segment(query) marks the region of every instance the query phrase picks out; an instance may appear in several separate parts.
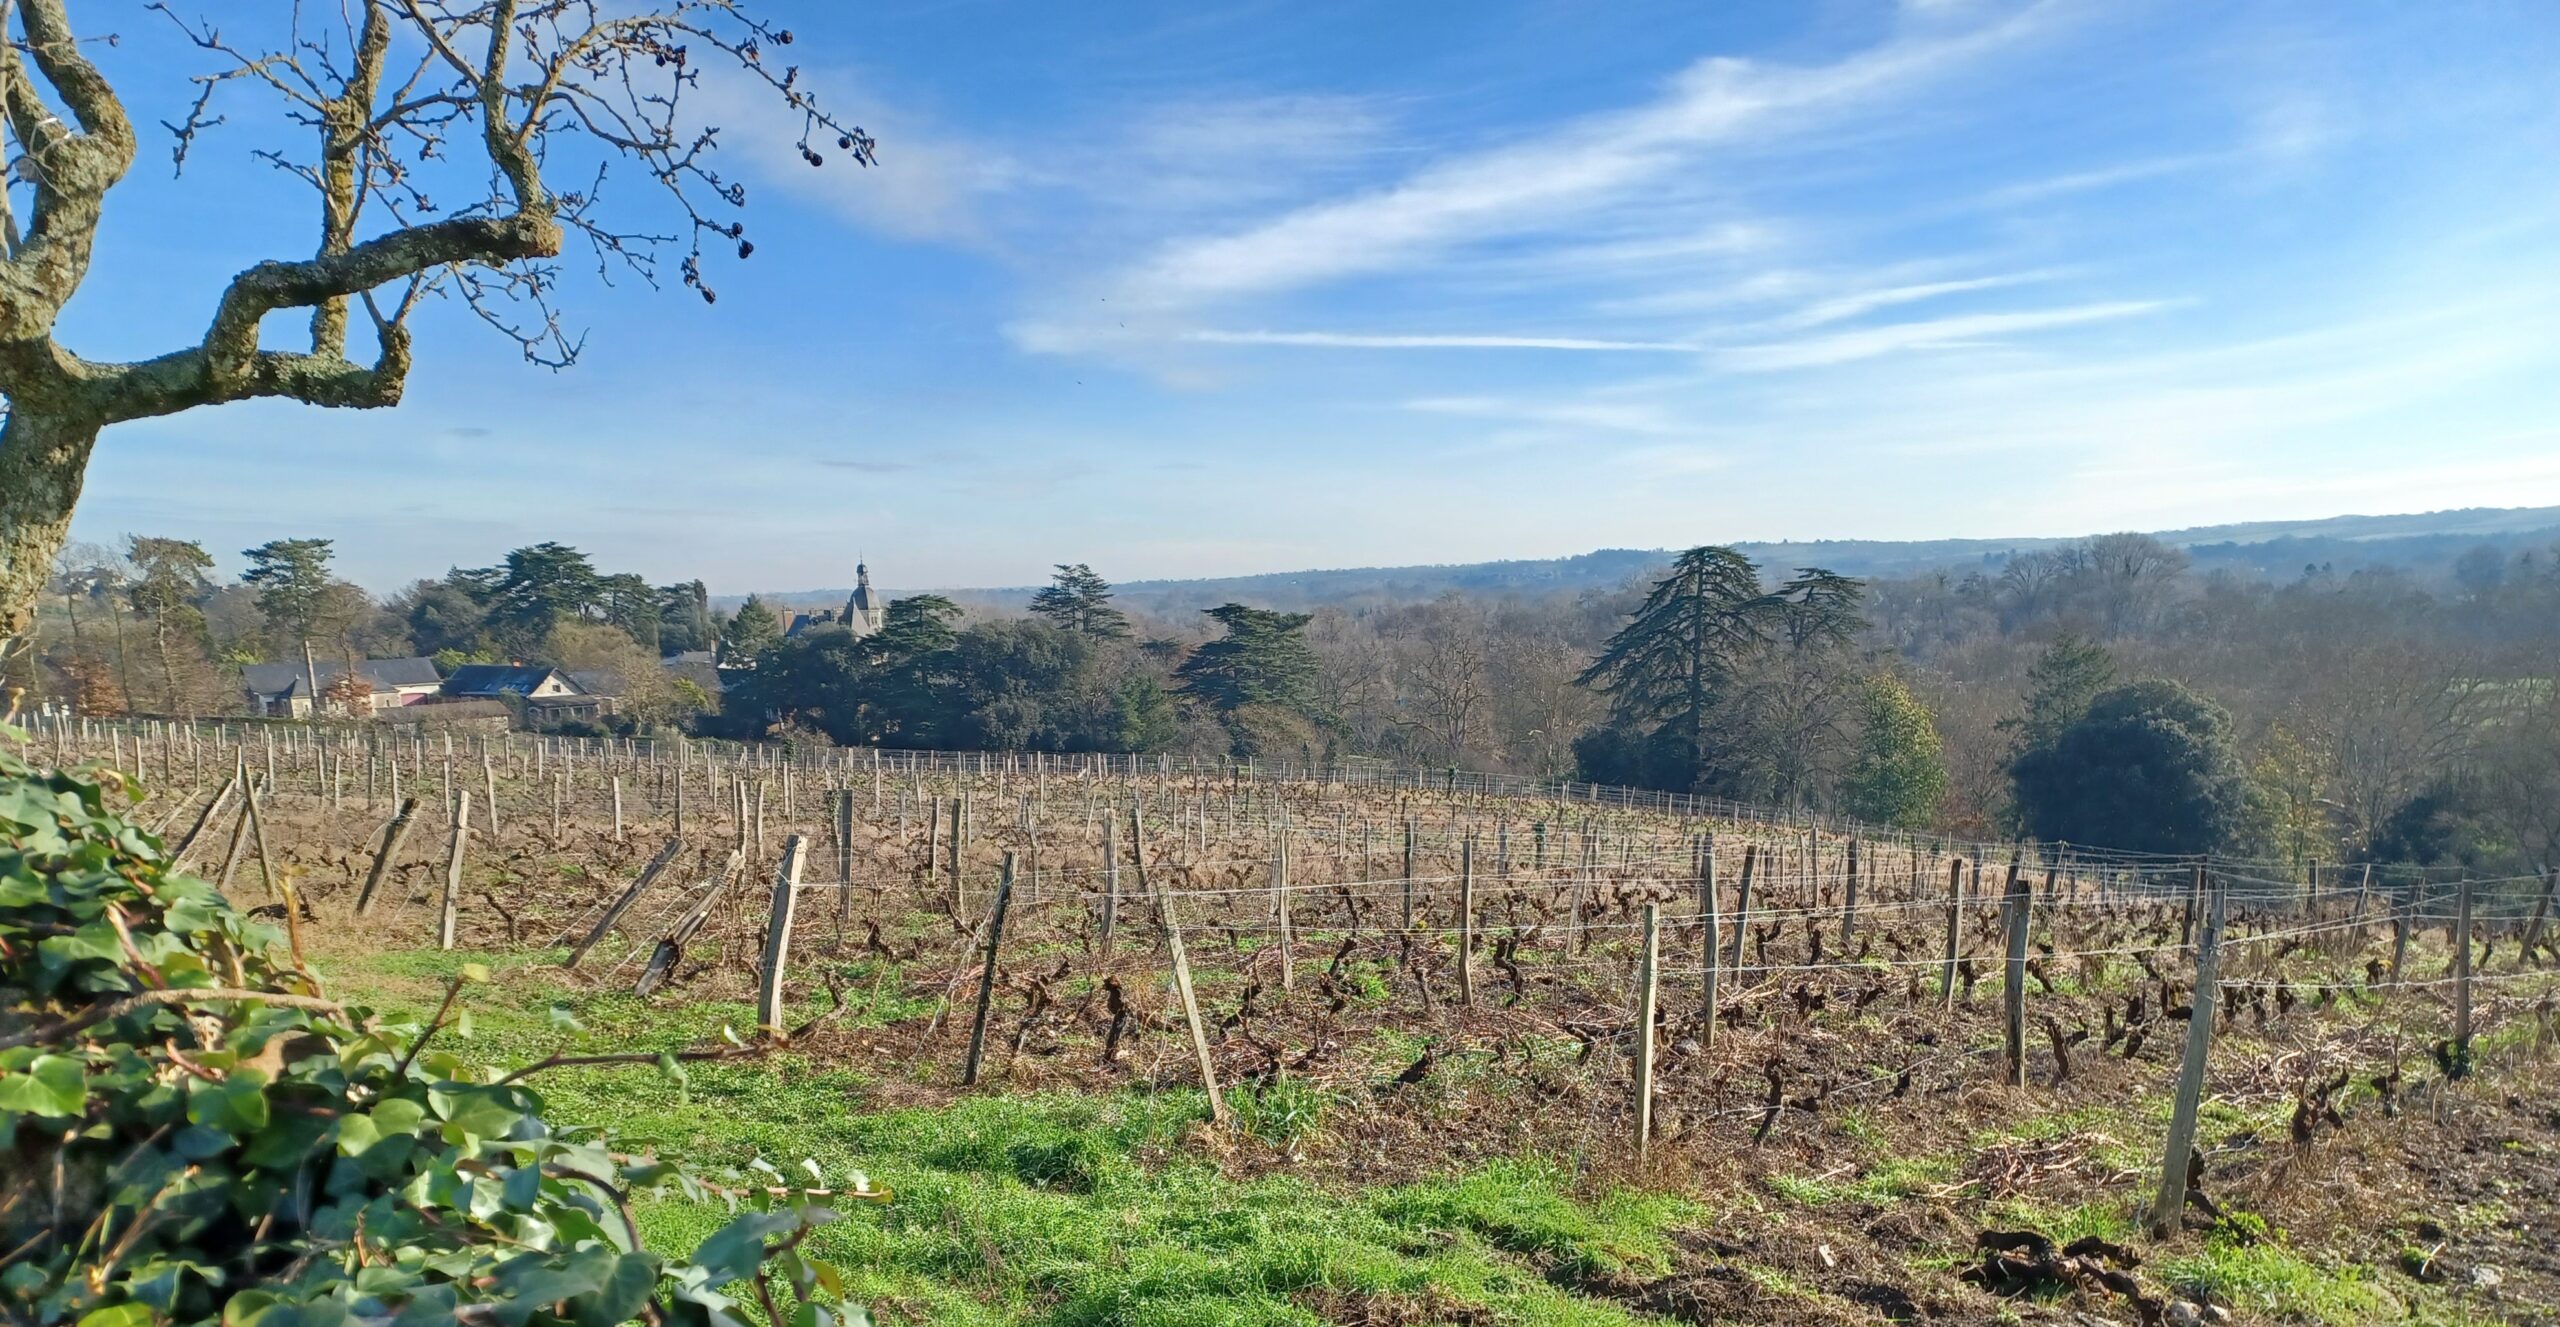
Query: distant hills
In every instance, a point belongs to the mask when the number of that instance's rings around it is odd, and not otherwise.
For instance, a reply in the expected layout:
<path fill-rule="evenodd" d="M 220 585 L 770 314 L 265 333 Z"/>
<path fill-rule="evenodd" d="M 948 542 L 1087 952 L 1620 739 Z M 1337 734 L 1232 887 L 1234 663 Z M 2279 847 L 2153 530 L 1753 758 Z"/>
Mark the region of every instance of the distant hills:
<path fill-rule="evenodd" d="M 2560 542 L 2560 508 L 2474 508 L 2430 513 L 2254 522 L 2152 532 L 2160 541 L 2187 550 L 2198 572 L 2224 571 L 2253 578 L 2291 578 L 2314 566 L 2341 572 L 2390 565 L 2424 577 L 2443 576 L 2463 553 L 2484 545 L 2508 551 Z M 1454 591 L 1470 595 L 1525 597 L 1617 588 L 1668 563 L 1671 550 L 1605 549 L 1567 557 L 1470 563 L 1287 571 L 1219 578 L 1127 581 L 1115 587 L 1128 607 L 1162 615 L 1181 614 L 1231 601 L 1295 610 L 1319 606 L 1412 602 Z M 1898 541 L 1835 540 L 1740 543 L 1737 548 L 1772 572 L 1817 565 L 1852 576 L 1891 578 L 1997 569 L 2015 554 L 2071 543 L 2076 536 Z M 944 590 L 964 602 L 1019 608 L 1031 594 L 1031 587 Z M 766 595 L 770 599 L 797 604 L 840 602 L 849 591 L 839 588 Z"/>

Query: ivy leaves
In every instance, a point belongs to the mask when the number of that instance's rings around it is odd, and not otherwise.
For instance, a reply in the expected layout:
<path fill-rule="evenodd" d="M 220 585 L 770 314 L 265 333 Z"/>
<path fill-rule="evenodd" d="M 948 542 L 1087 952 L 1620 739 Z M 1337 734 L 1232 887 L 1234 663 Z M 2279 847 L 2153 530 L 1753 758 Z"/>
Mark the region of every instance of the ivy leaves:
<path fill-rule="evenodd" d="M 553 1126 L 531 1087 L 483 1073 L 429 1044 L 439 1027 L 388 1027 L 309 995 L 306 977 L 266 955 L 274 938 L 199 880 L 169 874 L 157 840 L 112 813 L 104 785 L 73 773 L 35 771 L 0 751 L 0 1155 L 13 1176 L 60 1176 L 41 1201 L 0 1204 L 0 1319 L 63 1327 L 143 1327 L 168 1322 L 244 1327 L 424 1327 L 465 1318 L 511 1327 L 608 1327 L 645 1318 L 665 1327 L 733 1327 L 745 1302 L 796 1327 L 868 1321 L 858 1309 L 836 1310 L 842 1277 L 799 1249 L 808 1231 L 834 1215 L 765 1183 L 771 1174 L 706 1170 L 594 1132 Z M 628 1204 L 653 1193 L 730 1202 L 739 1215 L 687 1257 L 640 1248 Z"/>

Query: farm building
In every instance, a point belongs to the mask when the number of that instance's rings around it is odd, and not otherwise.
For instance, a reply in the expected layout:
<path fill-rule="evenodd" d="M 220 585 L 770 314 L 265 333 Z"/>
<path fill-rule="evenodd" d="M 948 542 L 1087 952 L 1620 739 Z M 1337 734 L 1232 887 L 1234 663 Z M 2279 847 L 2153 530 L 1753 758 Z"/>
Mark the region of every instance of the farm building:
<path fill-rule="evenodd" d="M 242 685 L 248 707 L 255 714 L 273 717 L 307 718 L 313 714 L 316 700 L 330 694 L 347 671 L 344 662 L 315 661 L 308 663 L 267 662 L 242 666 Z M 419 703 L 437 695 L 444 684 L 431 660 L 421 657 L 358 661 L 357 676 L 369 689 L 366 712 L 370 713 Z"/>

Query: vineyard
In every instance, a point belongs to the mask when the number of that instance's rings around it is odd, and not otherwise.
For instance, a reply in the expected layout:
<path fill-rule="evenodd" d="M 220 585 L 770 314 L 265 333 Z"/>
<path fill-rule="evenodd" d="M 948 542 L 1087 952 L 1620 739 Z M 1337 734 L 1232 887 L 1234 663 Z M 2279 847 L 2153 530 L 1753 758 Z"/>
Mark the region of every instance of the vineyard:
<path fill-rule="evenodd" d="M 2552 877 L 2482 879 L 2382 865 L 2143 857 L 2069 845 L 1977 844 L 1623 790 L 1357 768 L 1313 770 L 1107 756 L 931 755 L 329 728 L 61 721 L 28 734 L 29 756 L 133 771 L 141 811 L 189 870 L 281 918 L 334 985 L 391 1007 L 462 998 L 493 1063 L 545 1069 L 556 1102 L 698 1146 L 744 1144 L 880 1177 L 899 1197 L 831 1232 L 884 1320 L 950 1322 L 2302 1321 L 2560 1321 L 2560 1101 L 2544 1056 L 2560 1025 Z M 486 987 L 447 984 L 465 961 L 496 970 Z"/>

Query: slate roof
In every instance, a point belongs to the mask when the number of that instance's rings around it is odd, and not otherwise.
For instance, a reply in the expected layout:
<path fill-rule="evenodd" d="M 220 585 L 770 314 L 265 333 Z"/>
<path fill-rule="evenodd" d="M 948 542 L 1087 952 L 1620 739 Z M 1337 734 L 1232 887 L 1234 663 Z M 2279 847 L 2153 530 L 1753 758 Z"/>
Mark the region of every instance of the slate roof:
<path fill-rule="evenodd" d="M 406 686 L 437 686 L 441 680 L 431 659 L 421 657 L 358 661 L 358 671 L 378 693 Z M 264 696 L 288 696 L 297 694 L 306 683 L 306 669 L 301 662 L 269 662 L 243 665 L 241 672 L 244 688 Z M 312 666 L 324 694 L 346 670 L 343 660 L 334 662 L 322 660 Z"/>
<path fill-rule="evenodd" d="M 538 687 L 557 670 L 546 667 L 492 664 L 466 664 L 458 667 L 443 682 L 442 693 L 449 696 L 488 697 L 509 694 L 523 696 Z"/>

